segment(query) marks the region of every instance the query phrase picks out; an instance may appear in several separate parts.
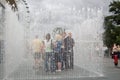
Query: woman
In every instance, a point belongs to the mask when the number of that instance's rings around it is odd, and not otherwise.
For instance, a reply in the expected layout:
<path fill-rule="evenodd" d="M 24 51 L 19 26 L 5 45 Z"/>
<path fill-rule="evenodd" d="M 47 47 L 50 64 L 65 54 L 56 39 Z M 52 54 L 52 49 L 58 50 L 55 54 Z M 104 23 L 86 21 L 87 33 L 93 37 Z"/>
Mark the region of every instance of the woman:
<path fill-rule="evenodd" d="M 45 62 L 44 60 L 45 66 L 45 71 L 48 72 L 49 71 L 51 66 L 48 64 L 52 61 L 50 61 L 52 56 L 52 50 L 51 46 L 52 42 L 49 32 L 46 36 L 46 39 L 44 40 L 45 50 Z"/>
<path fill-rule="evenodd" d="M 56 35 L 56 39 L 55 46 L 56 44 L 55 49 L 55 56 L 56 66 L 57 68 L 56 67 L 57 70 L 55 71 L 61 72 L 62 62 L 62 54 L 61 50 L 62 46 L 62 36 L 58 34 Z"/>

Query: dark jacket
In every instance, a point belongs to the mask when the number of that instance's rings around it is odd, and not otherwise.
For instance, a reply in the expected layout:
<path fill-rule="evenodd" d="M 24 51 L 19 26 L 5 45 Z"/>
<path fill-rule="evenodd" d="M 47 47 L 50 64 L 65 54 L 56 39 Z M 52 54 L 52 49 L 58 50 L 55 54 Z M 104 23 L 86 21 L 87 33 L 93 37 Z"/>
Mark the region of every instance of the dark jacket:
<path fill-rule="evenodd" d="M 65 51 L 72 50 L 73 50 L 73 47 L 75 43 L 73 38 L 67 37 L 64 39 L 64 43 Z"/>

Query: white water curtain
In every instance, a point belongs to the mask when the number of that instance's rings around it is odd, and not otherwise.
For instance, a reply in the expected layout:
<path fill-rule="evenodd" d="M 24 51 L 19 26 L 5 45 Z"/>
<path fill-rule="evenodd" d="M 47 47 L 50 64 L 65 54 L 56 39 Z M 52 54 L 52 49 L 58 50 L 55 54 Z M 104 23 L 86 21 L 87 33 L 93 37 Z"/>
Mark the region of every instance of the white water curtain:
<path fill-rule="evenodd" d="M 11 7 L 7 5 L 6 7 L 5 22 L 5 72 L 6 76 L 7 76 L 16 69 L 17 69 L 23 60 L 25 58 L 23 58 L 25 53 L 24 50 L 25 52 L 24 48 L 25 50 L 24 39 L 24 26 L 23 26 L 20 24 L 16 15 L 17 14 L 13 12 L 10 8 Z"/>

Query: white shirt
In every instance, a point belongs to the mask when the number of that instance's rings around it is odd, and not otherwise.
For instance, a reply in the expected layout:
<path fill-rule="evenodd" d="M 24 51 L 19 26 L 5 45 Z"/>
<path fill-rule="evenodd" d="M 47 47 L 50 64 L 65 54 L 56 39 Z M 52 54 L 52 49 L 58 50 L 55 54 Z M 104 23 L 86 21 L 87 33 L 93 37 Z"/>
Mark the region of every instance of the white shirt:
<path fill-rule="evenodd" d="M 49 41 L 45 40 L 44 39 L 45 47 L 45 52 L 52 52 L 51 45 L 51 38 Z"/>

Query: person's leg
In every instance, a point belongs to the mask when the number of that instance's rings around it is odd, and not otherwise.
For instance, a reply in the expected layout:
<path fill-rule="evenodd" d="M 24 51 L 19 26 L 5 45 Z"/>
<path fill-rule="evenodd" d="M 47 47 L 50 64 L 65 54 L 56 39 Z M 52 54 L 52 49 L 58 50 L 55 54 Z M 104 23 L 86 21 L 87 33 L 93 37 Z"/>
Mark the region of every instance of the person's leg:
<path fill-rule="evenodd" d="M 63 54 L 65 53 L 62 53 L 62 60 L 61 65 L 61 69 L 64 70 L 64 55 Z"/>
<path fill-rule="evenodd" d="M 61 49 L 62 59 L 61 65 L 61 69 L 64 70 L 64 49 Z"/>
<path fill-rule="evenodd" d="M 70 69 L 73 69 L 73 65 L 74 67 L 73 62 L 73 56 L 74 58 L 73 53 L 72 51 L 70 54 Z"/>
<path fill-rule="evenodd" d="M 58 71 L 61 71 L 61 62 L 58 62 Z"/>
<path fill-rule="evenodd" d="M 38 64 L 37 53 L 35 51 L 34 56 L 34 68 L 38 68 Z"/>
<path fill-rule="evenodd" d="M 55 53 L 55 62 L 56 70 L 58 70 L 58 53 Z"/>
<path fill-rule="evenodd" d="M 40 67 L 41 59 L 40 61 L 41 58 L 40 53 L 37 53 L 37 66 Z"/>
<path fill-rule="evenodd" d="M 74 51 L 72 54 L 72 67 L 74 70 Z"/>
<path fill-rule="evenodd" d="M 61 71 L 62 63 L 61 64 L 62 60 L 62 54 L 60 53 L 58 53 L 58 70 Z"/>
<path fill-rule="evenodd" d="M 54 73 L 56 71 L 56 67 L 55 56 L 55 52 L 53 55 L 53 69 Z"/>
<path fill-rule="evenodd" d="M 38 68 L 38 61 L 39 60 L 35 59 L 35 66 L 33 67 Z"/>
<path fill-rule="evenodd" d="M 55 72 L 55 68 L 56 70 L 55 65 L 55 55 L 56 54 L 52 53 L 51 60 L 51 66 L 50 64 L 51 68 L 51 72 Z"/>
<path fill-rule="evenodd" d="M 49 70 L 48 67 L 48 61 L 49 59 L 47 51 L 45 54 L 45 64 L 44 62 L 45 66 L 45 71 L 47 72 Z"/>
<path fill-rule="evenodd" d="M 52 54 L 53 53 L 49 52 L 49 70 L 52 71 L 52 63 L 53 65 L 52 60 Z"/>
<path fill-rule="evenodd" d="M 68 69 L 69 66 L 67 53 L 66 52 L 64 56 L 65 58 L 65 69 Z"/>
<path fill-rule="evenodd" d="M 70 53 L 67 53 L 67 64 L 69 70 L 70 68 Z"/>

